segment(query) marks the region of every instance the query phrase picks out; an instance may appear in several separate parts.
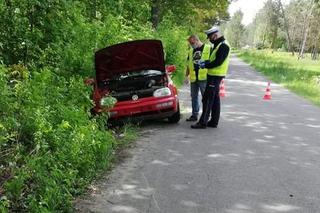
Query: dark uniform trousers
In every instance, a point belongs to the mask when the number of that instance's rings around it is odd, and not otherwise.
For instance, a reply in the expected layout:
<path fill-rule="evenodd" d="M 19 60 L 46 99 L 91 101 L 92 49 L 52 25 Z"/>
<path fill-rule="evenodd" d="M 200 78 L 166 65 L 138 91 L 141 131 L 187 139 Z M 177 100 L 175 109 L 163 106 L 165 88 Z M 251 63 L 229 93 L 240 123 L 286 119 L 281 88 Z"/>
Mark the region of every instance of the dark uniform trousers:
<path fill-rule="evenodd" d="M 207 75 L 207 82 L 205 91 L 203 96 L 202 103 L 202 114 L 200 118 L 199 123 L 203 125 L 207 125 L 208 121 L 210 121 L 210 125 L 218 125 L 219 120 L 220 116 L 220 95 L 219 97 L 220 86 L 221 80 L 225 77 L 219 76 L 215 76 Z M 209 120 L 209 119 L 211 115 L 211 119 Z"/>

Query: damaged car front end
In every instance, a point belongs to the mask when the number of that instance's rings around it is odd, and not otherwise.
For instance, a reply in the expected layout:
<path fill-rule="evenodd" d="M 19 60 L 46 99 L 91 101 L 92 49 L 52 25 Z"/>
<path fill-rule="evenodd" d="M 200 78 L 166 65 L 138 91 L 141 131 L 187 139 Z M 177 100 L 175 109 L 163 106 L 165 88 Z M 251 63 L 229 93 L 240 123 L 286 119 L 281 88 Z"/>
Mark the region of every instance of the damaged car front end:
<path fill-rule="evenodd" d="M 93 110 L 94 113 L 109 112 L 110 120 L 117 120 L 126 118 L 137 119 L 159 119 L 168 118 L 169 122 L 175 123 L 180 120 L 180 113 L 177 89 L 170 77 L 170 74 L 175 71 L 175 66 L 165 66 L 164 59 L 163 49 L 161 41 L 157 40 L 139 40 L 119 44 L 107 47 L 95 53 L 95 63 L 96 75 L 95 79 L 88 79 L 87 84 L 93 85 L 94 89 L 92 97 L 95 103 Z M 111 109 L 107 107 L 110 101 L 115 103 Z"/>

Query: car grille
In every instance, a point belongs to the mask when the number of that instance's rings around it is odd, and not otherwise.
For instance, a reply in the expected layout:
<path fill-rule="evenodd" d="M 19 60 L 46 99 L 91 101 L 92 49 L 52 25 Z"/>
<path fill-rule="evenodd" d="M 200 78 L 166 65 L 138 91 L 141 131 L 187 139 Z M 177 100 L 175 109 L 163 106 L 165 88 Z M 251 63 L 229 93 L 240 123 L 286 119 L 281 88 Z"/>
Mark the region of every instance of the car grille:
<path fill-rule="evenodd" d="M 132 96 L 137 95 L 138 97 L 138 99 L 149 97 L 153 97 L 153 92 L 158 88 L 152 88 L 148 89 L 135 91 L 123 92 L 119 92 L 112 94 L 111 95 L 119 101 L 125 101 L 132 100 Z"/>

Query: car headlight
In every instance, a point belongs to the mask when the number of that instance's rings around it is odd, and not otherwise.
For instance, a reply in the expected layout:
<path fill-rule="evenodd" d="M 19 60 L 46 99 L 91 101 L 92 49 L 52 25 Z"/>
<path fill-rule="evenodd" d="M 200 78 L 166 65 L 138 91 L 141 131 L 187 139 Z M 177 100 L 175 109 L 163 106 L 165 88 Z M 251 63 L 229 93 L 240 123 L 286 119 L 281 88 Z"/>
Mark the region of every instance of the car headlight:
<path fill-rule="evenodd" d="M 171 94 L 171 90 L 167 87 L 159 89 L 158 89 L 154 91 L 153 96 L 155 97 L 159 97 L 170 96 Z"/>
<path fill-rule="evenodd" d="M 111 96 L 106 96 L 102 98 L 101 98 L 100 102 L 100 106 L 105 107 L 111 107 L 115 104 L 117 103 L 117 99 Z"/>

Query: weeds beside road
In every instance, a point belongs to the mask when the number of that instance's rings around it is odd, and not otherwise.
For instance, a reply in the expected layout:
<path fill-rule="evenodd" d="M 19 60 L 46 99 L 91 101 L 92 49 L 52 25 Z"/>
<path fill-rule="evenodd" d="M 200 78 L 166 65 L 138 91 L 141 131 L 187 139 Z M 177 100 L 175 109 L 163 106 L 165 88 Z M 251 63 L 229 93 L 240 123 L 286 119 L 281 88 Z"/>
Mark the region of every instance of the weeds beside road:
<path fill-rule="evenodd" d="M 268 51 L 248 50 L 238 52 L 237 55 L 255 68 L 267 76 L 272 80 L 277 83 L 283 84 L 286 87 L 299 95 L 303 96 L 317 105 L 320 106 L 320 61 L 315 61 L 308 58 L 298 60 L 296 56 L 291 56 L 291 53 L 283 52 L 276 52 L 272 53 Z"/>

